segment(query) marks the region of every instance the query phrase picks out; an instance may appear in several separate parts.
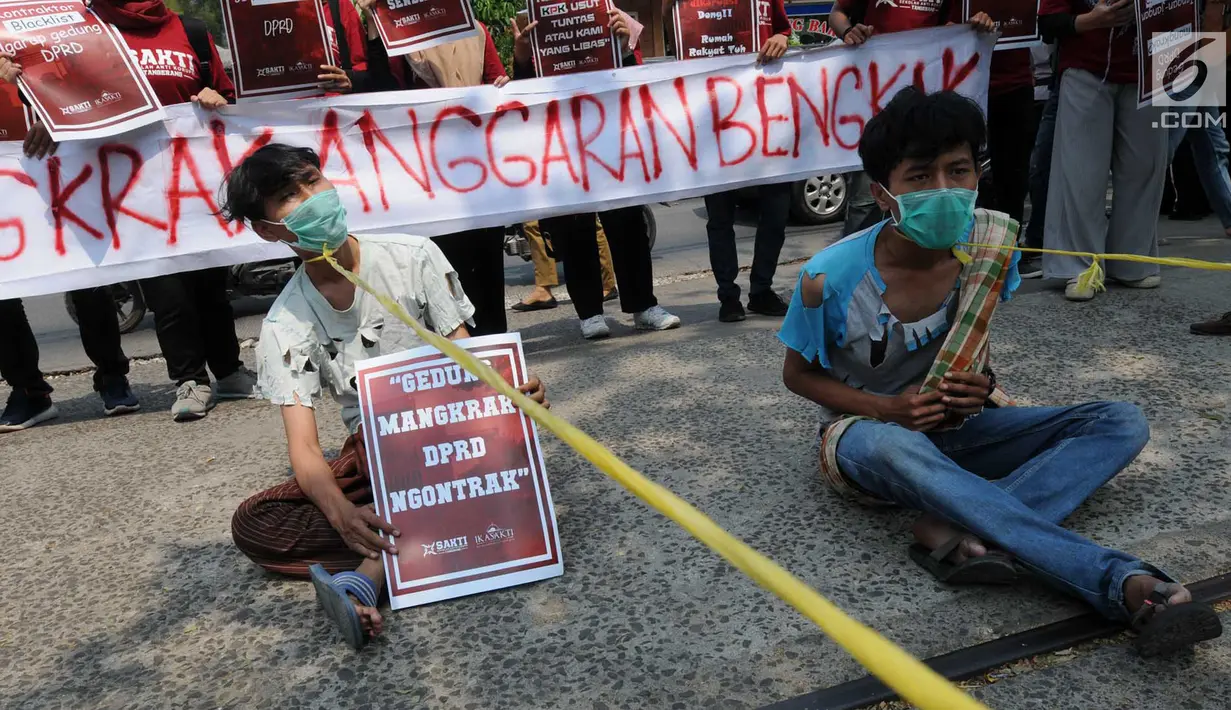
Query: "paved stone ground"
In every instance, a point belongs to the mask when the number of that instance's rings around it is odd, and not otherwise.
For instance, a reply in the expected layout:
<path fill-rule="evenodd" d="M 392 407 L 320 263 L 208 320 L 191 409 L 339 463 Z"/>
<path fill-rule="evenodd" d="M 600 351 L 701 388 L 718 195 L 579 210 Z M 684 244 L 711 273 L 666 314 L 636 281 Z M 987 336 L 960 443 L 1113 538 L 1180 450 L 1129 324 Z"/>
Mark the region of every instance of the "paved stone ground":
<path fill-rule="evenodd" d="M 202 422 L 177 426 L 166 413 L 174 395 L 159 361 L 137 364 L 132 377 L 146 411 L 126 418 L 104 421 L 83 374 L 54 381 L 65 418 L 0 440 L 0 533 L 10 546 L 0 598 L 0 707 L 322 707 L 561 708 L 754 707 L 864 675 L 860 667 L 818 630 L 547 436 L 544 446 L 563 539 L 566 574 L 556 580 L 394 613 L 386 636 L 358 655 L 345 646 L 315 605 L 311 585 L 265 576 L 230 545 L 229 516 L 240 500 L 288 475 L 281 426 L 275 409 L 262 401 L 224 404 Z M 756 318 L 737 325 L 716 324 L 711 281 L 702 277 L 664 285 L 658 295 L 686 320 L 683 330 L 635 335 L 623 315 L 611 341 L 581 343 L 571 311 L 512 316 L 527 342 L 532 367 L 547 381 L 557 411 L 863 620 L 918 656 L 932 656 L 1073 615 L 1080 606 L 1036 584 L 1008 590 L 950 590 L 939 585 L 906 559 L 910 515 L 848 506 L 818 483 L 813 459 L 814 410 L 782 388 L 774 321 Z M 1159 292 L 1113 291 L 1090 304 L 1071 304 L 1035 283 L 997 315 L 995 359 L 1000 379 L 1026 403 L 1067 403 L 1096 398 L 1125 398 L 1142 404 L 1153 423 L 1154 439 L 1141 458 L 1072 517 L 1071 527 L 1103 543 L 1139 553 L 1189 581 L 1231 571 L 1231 341 L 1188 336 L 1186 323 L 1229 309 L 1226 274 L 1168 269 Z M 1145 663 L 1112 646 L 1095 658 L 979 691 L 996 708 L 1114 708 L 1145 707 L 1226 708 L 1227 641 L 1185 658 Z M 1163 252 L 1231 261 L 1231 241 L 1176 238 Z M 340 442 L 343 431 L 335 407 L 325 406 L 322 440 Z M 793 283 L 794 269 L 783 267 L 779 283 Z"/>

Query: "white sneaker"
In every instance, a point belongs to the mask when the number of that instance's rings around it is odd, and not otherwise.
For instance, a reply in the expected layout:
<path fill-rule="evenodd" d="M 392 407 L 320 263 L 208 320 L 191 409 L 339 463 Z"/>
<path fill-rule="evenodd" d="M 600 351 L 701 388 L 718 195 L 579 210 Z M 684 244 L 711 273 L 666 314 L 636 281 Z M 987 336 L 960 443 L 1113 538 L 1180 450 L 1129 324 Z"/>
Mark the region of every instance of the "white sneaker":
<path fill-rule="evenodd" d="M 176 400 L 171 410 L 175 421 L 180 422 L 190 421 L 204 418 L 213 405 L 212 391 L 210 386 L 189 381 L 179 386 L 176 395 Z"/>
<path fill-rule="evenodd" d="M 1079 286 L 1078 279 L 1071 279 L 1067 284 L 1065 290 L 1065 298 L 1070 301 L 1079 302 L 1084 302 L 1092 300 L 1095 295 L 1095 291 L 1093 287 L 1088 286 L 1083 288 Z"/>
<path fill-rule="evenodd" d="M 226 377 L 220 379 L 215 383 L 214 392 L 215 397 L 219 399 L 254 399 L 258 397 L 256 375 L 246 367 L 241 366 L 237 371 Z"/>
<path fill-rule="evenodd" d="M 1117 283 L 1128 288 L 1141 289 L 1153 289 L 1158 288 L 1161 284 L 1161 277 L 1158 275 L 1152 275 L 1138 280 L 1124 280 L 1116 279 Z"/>
<path fill-rule="evenodd" d="M 595 340 L 604 339 L 610 336 L 610 330 L 604 316 L 601 314 L 581 321 L 581 329 L 583 337 L 588 340 Z"/>
<path fill-rule="evenodd" d="M 681 320 L 661 307 L 656 305 L 644 311 L 634 314 L 634 321 L 635 327 L 640 330 L 662 331 L 676 328 L 681 325 Z"/>

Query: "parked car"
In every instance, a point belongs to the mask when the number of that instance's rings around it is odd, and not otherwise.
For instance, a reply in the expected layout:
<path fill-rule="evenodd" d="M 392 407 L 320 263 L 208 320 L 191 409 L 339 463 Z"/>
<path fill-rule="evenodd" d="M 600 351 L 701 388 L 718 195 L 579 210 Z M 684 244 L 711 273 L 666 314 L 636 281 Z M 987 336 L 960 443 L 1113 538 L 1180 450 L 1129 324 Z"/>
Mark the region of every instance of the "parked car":
<path fill-rule="evenodd" d="M 848 181 L 845 174 L 837 173 L 819 175 L 791 183 L 790 217 L 797 223 L 808 225 L 819 225 L 840 222 L 845 218 L 846 205 L 849 198 Z M 737 201 L 741 204 L 755 203 L 758 195 L 756 185 L 737 190 Z"/>

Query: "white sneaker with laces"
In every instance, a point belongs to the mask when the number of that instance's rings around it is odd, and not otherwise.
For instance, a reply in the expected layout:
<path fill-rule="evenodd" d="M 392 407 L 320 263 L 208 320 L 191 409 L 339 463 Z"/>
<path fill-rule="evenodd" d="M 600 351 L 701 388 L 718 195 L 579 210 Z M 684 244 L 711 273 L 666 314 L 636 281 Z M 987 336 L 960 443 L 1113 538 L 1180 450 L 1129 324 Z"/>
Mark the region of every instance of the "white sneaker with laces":
<path fill-rule="evenodd" d="M 218 380 L 215 384 L 214 393 L 217 398 L 229 400 L 236 399 L 253 399 L 258 398 L 256 374 L 242 365 L 237 371 L 226 377 Z"/>
<path fill-rule="evenodd" d="M 676 328 L 681 325 L 681 320 L 660 306 L 656 305 L 644 311 L 634 314 L 634 321 L 635 327 L 640 330 L 662 331 Z"/>
<path fill-rule="evenodd" d="M 581 321 L 581 329 L 583 337 L 588 340 L 597 340 L 606 338 L 610 336 L 610 329 L 604 316 L 601 314 Z"/>
<path fill-rule="evenodd" d="M 175 421 L 182 422 L 200 419 L 205 417 L 214 404 L 211 387 L 207 384 L 200 384 L 190 381 L 179 386 L 176 395 L 176 400 L 171 410 Z"/>

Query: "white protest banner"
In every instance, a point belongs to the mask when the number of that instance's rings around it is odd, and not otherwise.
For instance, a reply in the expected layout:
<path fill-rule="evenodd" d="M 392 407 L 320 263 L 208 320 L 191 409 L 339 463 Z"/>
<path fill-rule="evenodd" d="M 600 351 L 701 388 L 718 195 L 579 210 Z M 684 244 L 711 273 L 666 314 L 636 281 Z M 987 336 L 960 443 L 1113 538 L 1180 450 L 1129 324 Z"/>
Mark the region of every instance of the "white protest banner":
<path fill-rule="evenodd" d="M 162 107 L 143 73 L 129 53 L 127 46 L 115 28 L 99 19 L 80 2 L 49 0 L 16 0 L 0 3 L 0 51 L 14 55 L 23 70 L 19 85 L 53 138 L 60 141 L 114 136 L 164 119 Z"/>
<path fill-rule="evenodd" d="M 286 256 L 289 252 L 215 216 L 218 190 L 227 169 L 260 146 L 275 141 L 315 148 L 348 208 L 351 231 L 400 231 L 430 236 L 553 216 L 697 196 L 759 183 L 787 181 L 859 168 L 857 146 L 865 122 L 906 85 L 916 83 L 928 91 L 952 89 L 984 101 L 994 38 L 957 25 L 876 37 L 860 48 L 837 47 L 799 52 L 761 68 L 748 56 L 713 58 L 513 82 L 500 90 L 490 86 L 270 102 L 207 113 L 186 105 L 169 108 L 170 119 L 111 141 L 73 142 L 45 161 L 24 160 L 17 144 L 0 142 L 0 298 L 50 293 L 185 270 Z"/>
<path fill-rule="evenodd" d="M 382 553 L 392 609 L 399 609 L 563 575 L 563 564 L 555 515 L 535 422 L 501 395 L 434 348 L 427 346 L 357 363 L 358 389 L 376 513 L 400 531 L 397 555 Z M 463 339 L 456 342 L 517 387 L 529 380 L 519 333 Z"/>

